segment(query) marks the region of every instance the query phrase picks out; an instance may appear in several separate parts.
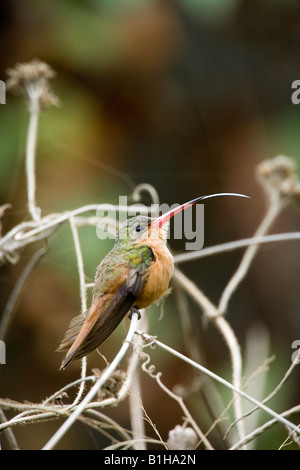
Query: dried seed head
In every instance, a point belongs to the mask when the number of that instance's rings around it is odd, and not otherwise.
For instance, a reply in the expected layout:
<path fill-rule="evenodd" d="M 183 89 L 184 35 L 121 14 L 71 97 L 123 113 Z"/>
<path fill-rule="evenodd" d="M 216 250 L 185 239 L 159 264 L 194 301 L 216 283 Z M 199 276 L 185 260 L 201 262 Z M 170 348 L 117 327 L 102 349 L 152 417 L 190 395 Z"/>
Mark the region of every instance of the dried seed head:
<path fill-rule="evenodd" d="M 103 400 L 109 398 L 116 398 L 123 384 L 126 379 L 126 372 L 120 369 L 116 369 L 115 371 L 103 385 L 98 393 L 98 399 Z M 93 369 L 92 372 L 98 377 L 102 376 L 102 372 L 98 369 Z"/>
<path fill-rule="evenodd" d="M 171 450 L 190 450 L 195 449 L 197 444 L 198 440 L 197 436 L 193 428 L 189 427 L 184 427 L 180 425 L 176 425 L 175 428 L 170 431 L 167 442 L 168 448 Z"/>
<path fill-rule="evenodd" d="M 269 178 L 276 182 L 275 180 L 281 180 L 290 177 L 295 170 L 295 164 L 292 159 L 283 155 L 279 155 L 273 159 L 262 161 L 257 167 L 257 174 L 264 178 Z"/>
<path fill-rule="evenodd" d="M 55 77 L 55 72 L 49 65 L 34 58 L 30 63 L 18 64 L 12 69 L 7 69 L 7 75 L 10 77 L 7 81 L 7 89 L 14 91 L 20 91 L 24 93 L 30 110 L 33 106 L 38 106 L 38 109 L 53 105 L 57 106 L 59 102 L 58 98 L 52 93 L 49 81 Z"/>
<path fill-rule="evenodd" d="M 257 177 L 269 194 L 277 194 L 282 199 L 300 199 L 300 182 L 295 172 L 296 168 L 295 163 L 291 158 L 283 155 L 279 155 L 273 159 L 262 161 L 257 167 Z"/>

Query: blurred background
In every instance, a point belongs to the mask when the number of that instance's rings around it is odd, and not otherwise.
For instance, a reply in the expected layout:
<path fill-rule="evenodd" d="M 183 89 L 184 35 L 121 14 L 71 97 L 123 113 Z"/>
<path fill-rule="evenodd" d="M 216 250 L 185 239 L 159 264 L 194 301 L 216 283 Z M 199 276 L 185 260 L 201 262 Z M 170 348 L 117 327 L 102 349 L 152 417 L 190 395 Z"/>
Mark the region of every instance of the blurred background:
<path fill-rule="evenodd" d="M 217 192 L 240 192 L 250 195 L 252 200 L 217 198 L 207 202 L 205 208 L 205 247 L 253 235 L 266 210 L 265 196 L 255 177 L 255 166 L 263 160 L 282 153 L 300 160 L 300 108 L 291 103 L 292 82 L 300 78 L 300 5 L 299 1 L 229 0 L 43 0 L 1 0 L 0 7 L 1 80 L 6 80 L 6 70 L 14 65 L 37 58 L 50 64 L 57 74 L 52 87 L 62 106 L 43 112 L 40 123 L 37 153 L 37 202 L 44 215 L 95 203 L 117 203 L 120 195 L 130 196 L 136 184 L 149 183 L 155 187 L 162 202 L 169 204 L 185 202 L 197 196 Z M 49 242 L 49 249 L 29 278 L 20 296 L 6 340 L 7 358 L 0 371 L 0 396 L 20 401 L 39 402 L 79 375 L 80 363 L 74 363 L 64 372 L 58 371 L 62 356 L 55 351 L 69 322 L 80 310 L 79 278 L 70 227 L 66 224 L 54 233 Z M 243 354 L 263 335 L 270 340 L 265 357 L 276 356 L 270 367 L 264 395 L 271 391 L 291 364 L 292 342 L 300 338 L 299 306 L 300 260 L 298 242 L 291 242 L 262 247 L 247 276 L 230 304 L 228 319 L 240 342 Z M 22 220 L 28 220 L 24 159 L 28 113 L 21 99 L 7 93 L 6 104 L 0 108 L 0 204 L 9 203 L 13 206 L 2 219 L 2 234 Z M 239 262 L 243 252 L 237 251 L 184 264 L 179 267 L 216 303 Z M 203 324 L 202 315 L 192 301 L 185 299 L 188 313 L 191 317 L 203 364 L 230 380 L 231 372 L 229 355 L 222 338 L 211 324 Z M 143 375 L 143 405 L 164 439 L 175 425 L 181 422 L 181 410 L 149 378 Z M 154 306 L 149 309 L 150 333 L 183 353 L 187 353 L 175 294 L 164 302 L 164 317 L 160 319 L 161 307 Z M 92 283 L 97 265 L 113 245 L 113 240 L 98 240 L 94 226 L 79 230 L 87 280 Z M 169 356 L 155 352 L 155 363 L 168 387 L 189 387 L 193 380 L 193 371 Z M 45 444 L 60 423 L 50 422 L 16 429 L 15 434 L 21 448 L 38 449 Z M 18 265 L 3 264 L 0 274 L 2 311 L 25 265 L 40 245 L 25 248 Z M 59 448 L 103 448 L 108 442 L 78 423 L 61 442 Z M 279 412 L 299 403 L 299 369 L 271 404 Z M 273 228 L 273 232 L 298 231 L 300 226 L 299 208 L 289 207 L 281 215 Z M 198 421 L 206 430 L 211 423 L 196 390 L 185 398 Z M 278 426 L 258 440 L 258 448 L 277 449 L 286 437 L 286 432 Z M 123 324 L 100 349 L 110 361 L 125 337 Z M 127 401 L 106 412 L 126 428 L 130 427 Z M 97 354 L 90 357 L 88 366 L 102 368 L 106 365 Z M 176 254 L 184 249 L 184 241 L 170 240 L 170 246 Z M 218 449 L 225 445 L 216 432 L 212 439 Z M 228 391 L 220 388 L 226 399 L 230 398 Z M 151 202 L 145 193 L 144 204 Z M 150 426 L 146 431 L 153 436 Z"/>

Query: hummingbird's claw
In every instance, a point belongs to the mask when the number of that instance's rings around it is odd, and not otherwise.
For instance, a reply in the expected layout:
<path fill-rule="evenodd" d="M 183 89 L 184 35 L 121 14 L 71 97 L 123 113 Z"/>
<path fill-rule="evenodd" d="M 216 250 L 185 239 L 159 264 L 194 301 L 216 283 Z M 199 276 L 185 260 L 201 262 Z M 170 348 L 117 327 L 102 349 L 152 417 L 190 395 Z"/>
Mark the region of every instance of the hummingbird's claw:
<path fill-rule="evenodd" d="M 139 320 L 141 318 L 141 314 L 139 310 L 135 307 L 131 307 L 130 312 L 128 316 L 128 317 L 131 321 L 132 315 L 133 313 L 137 313 L 138 317 Z"/>

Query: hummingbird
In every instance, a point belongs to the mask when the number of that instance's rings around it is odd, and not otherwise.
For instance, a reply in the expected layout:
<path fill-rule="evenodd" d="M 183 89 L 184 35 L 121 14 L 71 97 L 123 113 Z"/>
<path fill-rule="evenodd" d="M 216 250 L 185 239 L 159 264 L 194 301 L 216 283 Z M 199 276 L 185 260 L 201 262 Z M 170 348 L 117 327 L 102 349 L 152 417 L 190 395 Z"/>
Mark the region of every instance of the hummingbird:
<path fill-rule="evenodd" d="M 88 311 L 76 316 L 71 322 L 57 351 L 67 351 L 60 368 L 64 370 L 71 360 L 79 359 L 87 355 L 99 347 L 111 334 L 128 313 L 130 318 L 133 311 L 139 312 L 139 310 L 147 307 L 167 293 L 174 266 L 173 257 L 167 246 L 167 238 L 170 219 L 179 212 L 199 202 L 209 198 L 226 195 L 230 196 L 249 197 L 242 194 L 232 193 L 219 193 L 198 197 L 170 210 L 156 219 L 140 215 L 127 220 L 121 225 L 115 241 L 115 245 L 98 266 L 96 272 L 91 306 Z"/>

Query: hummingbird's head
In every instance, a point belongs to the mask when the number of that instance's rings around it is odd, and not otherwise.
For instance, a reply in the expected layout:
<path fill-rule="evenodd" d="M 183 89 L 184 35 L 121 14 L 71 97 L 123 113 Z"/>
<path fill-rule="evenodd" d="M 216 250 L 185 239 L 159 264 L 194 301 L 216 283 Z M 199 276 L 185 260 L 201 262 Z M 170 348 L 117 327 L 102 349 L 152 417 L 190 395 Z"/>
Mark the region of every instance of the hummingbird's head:
<path fill-rule="evenodd" d="M 147 241 L 150 238 L 154 238 L 162 241 L 166 241 L 168 232 L 169 222 L 165 223 L 161 226 L 153 227 L 153 223 L 156 219 L 145 216 L 137 216 L 132 218 L 125 221 L 121 226 L 117 235 L 116 242 L 123 242 L 127 243 L 134 242 L 138 242 L 142 243 Z"/>

